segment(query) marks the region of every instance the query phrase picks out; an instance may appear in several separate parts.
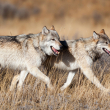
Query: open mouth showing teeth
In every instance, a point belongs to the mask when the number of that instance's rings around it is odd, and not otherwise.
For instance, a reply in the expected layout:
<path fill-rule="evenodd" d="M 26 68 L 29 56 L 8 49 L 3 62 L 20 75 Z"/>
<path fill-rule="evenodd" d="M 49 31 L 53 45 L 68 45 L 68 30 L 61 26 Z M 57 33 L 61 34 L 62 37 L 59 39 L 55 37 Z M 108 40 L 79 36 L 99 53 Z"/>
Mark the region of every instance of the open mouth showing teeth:
<path fill-rule="evenodd" d="M 106 50 L 108 49 L 103 48 L 104 51 L 109 55 L 110 55 L 110 51 Z"/>
<path fill-rule="evenodd" d="M 56 55 L 57 56 L 60 52 L 53 47 L 51 45 L 51 50 L 53 51 L 54 55 Z"/>

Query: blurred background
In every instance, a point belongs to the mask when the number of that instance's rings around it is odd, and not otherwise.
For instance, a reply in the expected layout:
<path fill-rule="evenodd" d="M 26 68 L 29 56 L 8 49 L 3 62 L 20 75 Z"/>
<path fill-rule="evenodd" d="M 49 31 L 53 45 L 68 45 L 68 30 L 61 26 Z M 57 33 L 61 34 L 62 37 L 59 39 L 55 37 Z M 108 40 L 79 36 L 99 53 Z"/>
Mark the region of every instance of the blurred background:
<path fill-rule="evenodd" d="M 34 34 L 38 33 L 42 31 L 43 26 L 47 26 L 50 30 L 51 25 L 55 25 L 54 26 L 56 30 L 63 39 L 77 39 L 81 37 L 89 37 L 93 35 L 93 31 L 100 32 L 101 29 L 105 29 L 106 34 L 110 37 L 110 0 L 0 0 L 0 35 L 13 35 L 34 33 Z M 59 89 L 64 83 L 66 81 L 68 72 L 58 70 L 54 68 L 49 71 L 49 76 L 52 80 L 52 84 L 56 86 L 54 93 L 49 92 L 49 91 L 43 82 L 37 79 L 31 75 L 28 75 L 23 85 L 23 91 L 17 93 L 16 89 L 10 92 L 9 89 L 13 76 L 19 73 L 14 71 L 7 69 L 0 69 L 0 110 L 110 110 L 110 95 L 105 94 L 102 92 L 83 75 L 80 70 L 74 78 L 71 84 L 66 91 L 62 92 Z M 93 69 L 94 73 L 101 83 L 105 87 L 110 89 L 110 58 L 106 55 L 94 64 Z"/>
<path fill-rule="evenodd" d="M 59 34 L 61 37 L 65 36 L 66 39 L 70 39 L 83 37 L 87 37 L 92 36 L 93 31 L 100 32 L 101 29 L 105 29 L 106 32 L 109 37 L 110 35 L 110 30 L 109 32 L 110 24 L 110 0 L 0 0 L 0 35 L 13 35 L 24 34 L 33 33 L 35 34 L 41 32 L 43 26 L 47 26 L 49 28 L 53 25 L 54 25 L 56 30 Z"/>

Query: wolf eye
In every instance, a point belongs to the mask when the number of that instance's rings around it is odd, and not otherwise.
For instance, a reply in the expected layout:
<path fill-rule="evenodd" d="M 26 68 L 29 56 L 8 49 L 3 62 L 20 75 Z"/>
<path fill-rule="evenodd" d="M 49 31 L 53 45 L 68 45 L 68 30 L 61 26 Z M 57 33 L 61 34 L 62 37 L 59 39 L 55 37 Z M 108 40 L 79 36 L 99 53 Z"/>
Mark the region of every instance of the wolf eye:
<path fill-rule="evenodd" d="M 108 44 L 108 42 L 104 42 L 107 44 Z"/>
<path fill-rule="evenodd" d="M 50 39 L 54 41 L 56 40 L 54 39 Z"/>

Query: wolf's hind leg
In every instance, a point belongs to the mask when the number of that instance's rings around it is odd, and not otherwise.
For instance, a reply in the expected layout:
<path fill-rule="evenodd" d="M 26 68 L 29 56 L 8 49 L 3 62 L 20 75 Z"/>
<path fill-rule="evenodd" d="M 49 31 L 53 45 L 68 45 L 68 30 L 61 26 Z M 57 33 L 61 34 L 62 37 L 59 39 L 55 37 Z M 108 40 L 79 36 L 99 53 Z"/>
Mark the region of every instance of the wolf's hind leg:
<path fill-rule="evenodd" d="M 71 83 L 74 76 L 77 71 L 76 69 L 75 71 L 73 71 L 69 72 L 67 79 L 63 86 L 60 88 L 61 90 L 62 91 L 68 87 Z"/>

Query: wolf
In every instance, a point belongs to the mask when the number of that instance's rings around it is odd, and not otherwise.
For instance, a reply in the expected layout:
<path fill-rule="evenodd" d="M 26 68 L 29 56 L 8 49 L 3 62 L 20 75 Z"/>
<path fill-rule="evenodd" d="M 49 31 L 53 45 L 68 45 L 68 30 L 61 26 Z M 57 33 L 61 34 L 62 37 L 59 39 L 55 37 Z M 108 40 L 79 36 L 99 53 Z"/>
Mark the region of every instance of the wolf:
<path fill-rule="evenodd" d="M 19 90 L 21 90 L 23 83 L 28 73 L 29 73 L 45 82 L 49 88 L 50 89 L 52 89 L 52 85 L 50 80 L 49 77 L 48 77 L 39 70 L 39 66 L 46 60 L 47 56 L 49 56 L 53 55 L 57 56 L 60 52 L 59 52 L 62 47 L 62 45 L 60 42 L 60 38 L 57 32 L 54 27 L 53 25 L 50 30 L 45 26 L 44 26 L 41 33 L 36 34 L 32 34 L 24 35 L 26 34 L 14 36 L 0 36 L 0 63 L 1 67 L 6 68 L 8 68 L 21 71 L 18 79 L 17 79 L 19 82 L 17 88 Z M 15 83 L 12 83 L 10 89 L 11 90 L 13 90 L 15 85 Z"/>
<path fill-rule="evenodd" d="M 66 81 L 62 87 L 60 88 L 62 92 L 64 90 L 70 85 L 75 74 L 77 73 L 78 69 L 82 69 L 81 70 L 86 77 L 94 84 L 100 89 L 105 92 L 108 93 L 110 93 L 110 90 L 104 87 L 100 82 L 95 76 L 92 70 L 93 63 L 102 56 L 103 53 L 108 53 L 106 54 L 110 55 L 110 40 L 106 34 L 103 28 L 100 32 L 100 33 L 93 32 L 93 36 L 86 38 L 81 38 L 77 40 L 70 40 L 60 41 L 63 46 L 63 48 L 60 52 L 60 53 L 57 57 L 53 56 L 48 56 L 48 57 L 44 63 L 43 65 L 45 68 L 48 63 L 48 67 L 46 68 L 52 68 L 53 66 L 59 69 L 65 70 L 69 71 L 69 73 Z M 19 77 L 19 75 L 13 78 L 13 82 L 16 82 Z"/>
<path fill-rule="evenodd" d="M 106 54 L 110 55 L 110 40 L 108 36 L 106 34 L 104 29 L 103 28 L 100 32 L 100 33 L 93 32 L 93 36 L 86 38 L 81 38 L 77 40 L 69 40 L 61 41 L 61 42 L 64 47 L 64 48 L 57 57 L 51 56 L 48 57 L 44 64 L 45 67 L 47 64 L 48 63 L 52 68 L 53 66 L 59 69 L 65 70 L 69 71 L 69 73 L 66 81 L 62 87 L 60 88 L 62 92 L 64 90 L 70 85 L 75 74 L 77 73 L 78 69 L 82 69 L 81 70 L 86 77 L 101 90 L 105 92 L 110 93 L 110 90 L 104 87 L 100 82 L 95 76 L 92 70 L 93 63 L 99 59 L 102 55 L 104 53 L 108 53 Z"/>

